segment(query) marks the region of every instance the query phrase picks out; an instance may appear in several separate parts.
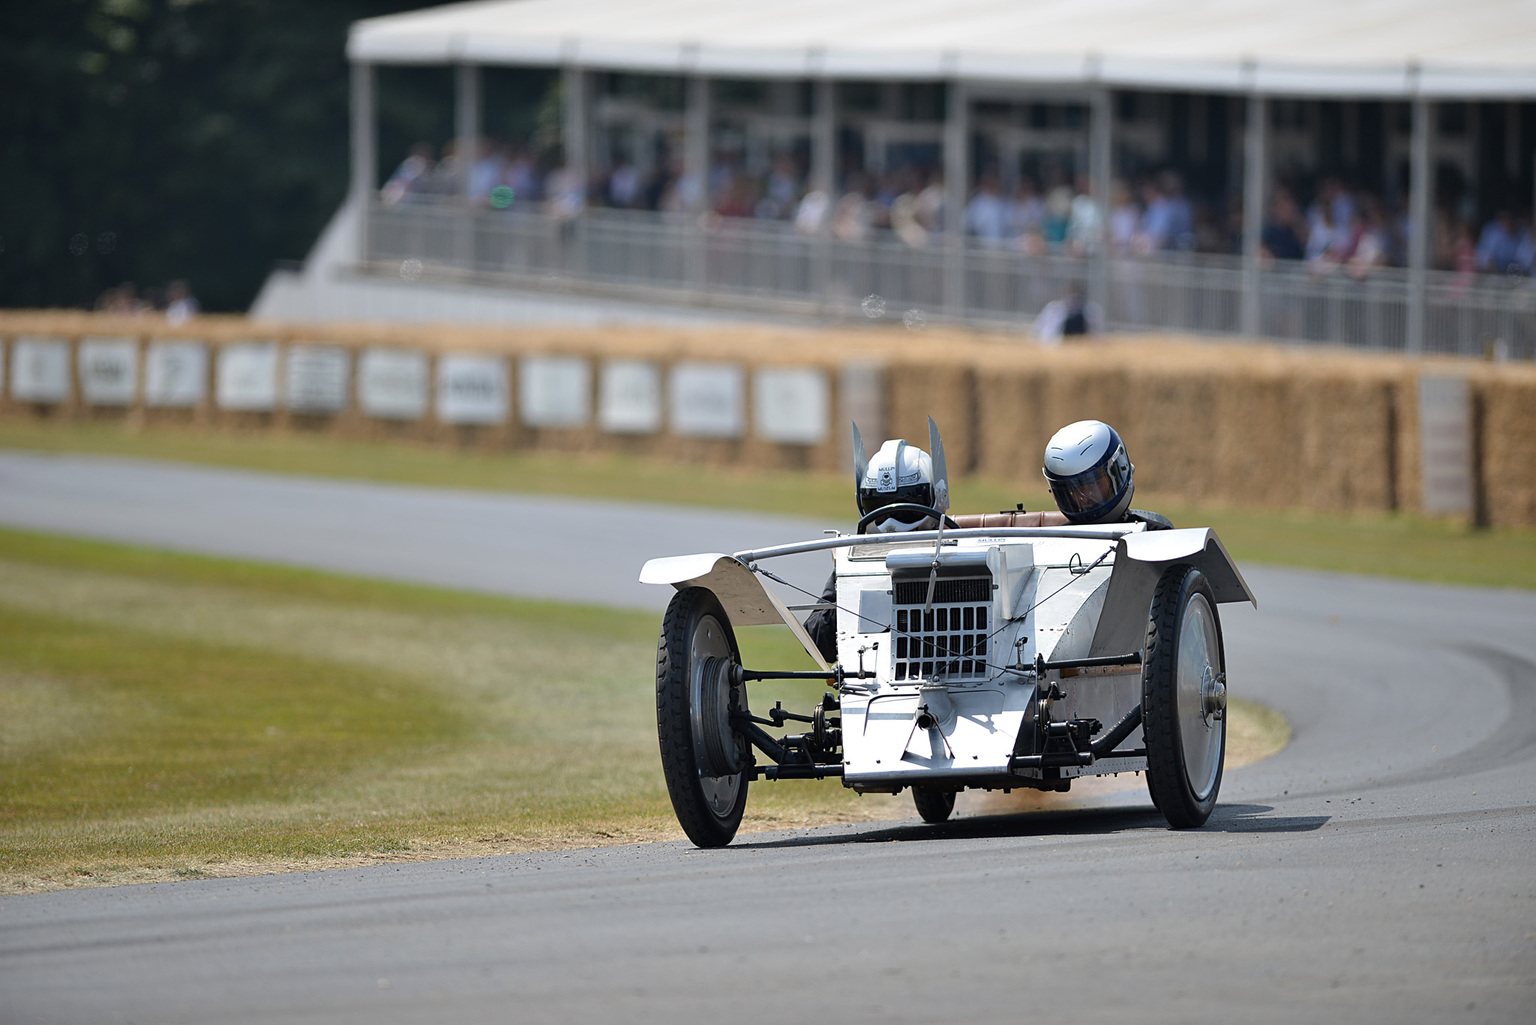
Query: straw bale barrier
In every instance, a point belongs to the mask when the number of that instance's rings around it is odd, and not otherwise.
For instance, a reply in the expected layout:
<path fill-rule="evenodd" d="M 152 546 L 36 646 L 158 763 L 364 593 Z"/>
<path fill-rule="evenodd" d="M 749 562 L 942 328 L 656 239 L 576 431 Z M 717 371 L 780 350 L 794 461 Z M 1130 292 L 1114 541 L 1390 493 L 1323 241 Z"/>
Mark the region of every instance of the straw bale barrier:
<path fill-rule="evenodd" d="M 1130 445 L 1141 488 L 1164 499 L 1337 511 L 1421 510 L 1424 449 L 1418 405 L 1420 377 L 1437 375 L 1466 381 L 1473 517 L 1491 525 L 1536 526 L 1536 367 L 1150 336 L 1045 350 L 1017 337 L 932 328 L 918 333 L 880 327 L 809 329 L 772 326 L 697 328 L 589 328 L 267 324 L 238 317 L 206 317 L 175 327 L 155 319 L 52 312 L 0 312 L 4 367 L 0 416 L 177 423 L 198 429 L 322 431 L 359 439 L 407 438 L 462 446 L 622 452 L 724 465 L 846 471 L 849 419 L 857 419 L 871 449 L 888 435 L 923 443 L 930 414 L 943 430 L 951 473 L 981 474 L 1037 489 L 1045 440 L 1061 425 L 1090 416 L 1115 424 Z M 375 415 L 364 408 L 363 354 L 394 353 L 419 363 L 425 397 L 411 415 Z M 190 343 L 207 351 L 195 400 L 174 404 L 148 397 L 151 352 Z M 282 389 L 296 387 L 295 353 L 324 350 L 342 378 L 330 381 L 339 405 L 305 409 Z M 88 359 L 124 358 L 133 349 L 132 396 L 108 402 L 87 395 Z M 253 400 L 223 376 L 238 349 L 251 367 L 270 367 L 271 387 Z M 469 404 L 492 403 L 456 416 L 445 374 L 453 366 L 470 374 Z M 68 353 L 67 379 L 38 384 L 63 351 Z M 622 401 L 607 394 L 621 379 L 640 390 Z M 127 339 L 106 346 L 86 339 Z"/>

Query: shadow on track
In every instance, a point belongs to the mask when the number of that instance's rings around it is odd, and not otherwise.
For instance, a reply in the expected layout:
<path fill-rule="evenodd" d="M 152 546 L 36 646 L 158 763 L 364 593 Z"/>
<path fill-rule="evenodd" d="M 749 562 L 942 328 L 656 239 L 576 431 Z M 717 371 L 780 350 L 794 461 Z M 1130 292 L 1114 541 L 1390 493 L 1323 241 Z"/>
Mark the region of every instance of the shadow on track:
<path fill-rule="evenodd" d="M 741 840 L 731 845 L 732 849 L 767 849 L 901 841 L 1108 835 L 1143 830 L 1168 831 L 1165 819 L 1154 810 L 1063 809 L 998 815 L 979 815 L 934 825 L 918 823 L 885 826 L 866 831 L 800 836 L 754 842 Z M 1307 816 L 1263 817 L 1273 806 L 1248 804 L 1218 806 L 1211 819 L 1198 832 L 1255 833 L 1291 833 L 1316 831 L 1329 821 L 1330 816 Z"/>

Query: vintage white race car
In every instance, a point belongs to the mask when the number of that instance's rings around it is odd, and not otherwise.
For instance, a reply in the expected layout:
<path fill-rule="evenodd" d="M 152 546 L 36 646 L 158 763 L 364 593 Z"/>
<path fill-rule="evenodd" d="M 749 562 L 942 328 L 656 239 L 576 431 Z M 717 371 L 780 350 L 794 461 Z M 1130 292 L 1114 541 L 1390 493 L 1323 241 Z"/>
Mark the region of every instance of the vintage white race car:
<path fill-rule="evenodd" d="M 1216 535 L 1209 528 L 1157 529 L 1144 521 L 1085 526 L 1041 526 L 1039 513 L 977 517 L 941 517 L 939 529 L 901 534 L 850 534 L 758 550 L 661 558 L 645 563 L 640 580 L 676 587 L 662 625 L 656 673 L 658 728 L 664 774 L 679 821 L 692 842 L 705 847 L 729 844 L 740 823 L 750 780 L 836 777 L 856 791 L 895 793 L 910 786 L 921 818 L 936 823 L 950 816 L 957 792 L 969 788 L 1066 790 L 1077 776 L 1144 771 L 1152 800 L 1173 828 L 1203 825 L 1217 801 L 1226 747 L 1226 674 L 1218 603 L 1256 600 Z M 774 557 L 830 550 L 836 571 L 837 662 L 828 665 L 793 610 L 762 584 Z M 742 666 L 733 626 L 780 624 L 790 628 L 820 669 L 801 672 L 752 669 Z M 830 690 L 807 715 L 753 715 L 747 693 L 755 680 L 825 678 Z M 947 496 L 942 443 L 930 421 L 936 495 Z M 804 733 L 774 737 L 767 730 L 791 720 L 806 725 Z"/>

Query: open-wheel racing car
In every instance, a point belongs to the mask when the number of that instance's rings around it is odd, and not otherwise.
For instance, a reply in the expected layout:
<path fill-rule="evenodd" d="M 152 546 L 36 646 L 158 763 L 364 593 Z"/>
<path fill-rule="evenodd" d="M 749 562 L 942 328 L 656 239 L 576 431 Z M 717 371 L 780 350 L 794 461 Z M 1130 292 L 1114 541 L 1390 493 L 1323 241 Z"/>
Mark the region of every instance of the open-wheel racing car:
<path fill-rule="evenodd" d="M 728 844 L 740 826 L 750 781 L 836 777 L 855 791 L 895 793 L 911 787 L 919 815 L 930 823 L 949 818 L 958 792 L 969 788 L 1067 790 L 1078 776 L 1144 771 L 1152 801 L 1173 828 L 1198 827 L 1211 815 L 1221 783 L 1226 745 L 1226 670 L 1218 604 L 1255 599 L 1212 529 L 1164 529 L 1145 521 L 1076 525 L 1037 512 L 950 517 L 942 442 L 930 419 L 932 459 L 935 528 L 898 534 L 857 532 L 757 550 L 660 558 L 646 562 L 640 580 L 677 588 L 661 625 L 656 674 L 658 727 L 664 775 L 678 819 L 691 840 L 703 848 Z M 835 568 L 836 661 L 826 659 L 790 606 L 764 586 L 763 577 L 786 583 L 765 565 L 777 557 L 831 551 Z M 806 672 L 743 667 L 733 627 L 783 623 L 820 668 Z M 807 714 L 753 714 L 748 694 L 755 680 L 824 679 L 830 689 Z M 862 479 L 867 463 L 855 427 L 855 475 Z M 789 720 L 804 727 L 801 733 L 774 736 Z"/>

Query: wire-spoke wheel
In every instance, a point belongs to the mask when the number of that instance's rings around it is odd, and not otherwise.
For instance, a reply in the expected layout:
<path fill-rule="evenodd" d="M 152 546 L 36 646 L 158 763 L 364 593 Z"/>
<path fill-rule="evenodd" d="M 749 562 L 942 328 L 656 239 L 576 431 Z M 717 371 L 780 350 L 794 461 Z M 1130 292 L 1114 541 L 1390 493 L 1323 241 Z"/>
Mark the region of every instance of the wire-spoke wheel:
<path fill-rule="evenodd" d="M 1226 682 L 1222 634 L 1211 587 L 1203 574 L 1188 565 L 1179 565 L 1165 570 L 1156 588 L 1150 611 L 1143 679 L 1143 728 L 1148 759 L 1147 782 L 1154 803 L 1174 829 L 1204 825 L 1215 806 L 1222 778 L 1226 738 Z"/>
<path fill-rule="evenodd" d="M 658 647 L 656 679 L 658 733 L 664 777 L 677 818 L 688 837 L 701 848 L 728 845 L 740 825 L 747 797 L 750 750 L 745 740 L 729 723 L 732 710 L 748 711 L 746 691 L 739 672 L 740 655 L 729 620 L 714 593 L 702 587 L 683 588 L 673 598 L 664 617 Z"/>
<path fill-rule="evenodd" d="M 952 814 L 956 801 L 956 792 L 951 790 L 941 790 L 919 786 L 913 786 L 912 793 L 916 810 L 924 822 L 934 824 L 945 822 Z"/>

